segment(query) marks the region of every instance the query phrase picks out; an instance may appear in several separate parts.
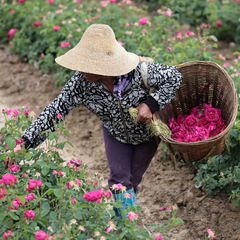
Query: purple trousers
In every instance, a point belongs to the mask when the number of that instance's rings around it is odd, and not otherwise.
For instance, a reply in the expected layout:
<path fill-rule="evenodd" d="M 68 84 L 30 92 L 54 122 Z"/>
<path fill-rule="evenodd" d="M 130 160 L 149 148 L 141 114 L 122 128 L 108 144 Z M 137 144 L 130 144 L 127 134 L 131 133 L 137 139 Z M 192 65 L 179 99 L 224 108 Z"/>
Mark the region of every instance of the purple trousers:
<path fill-rule="evenodd" d="M 110 176 L 108 180 L 108 184 L 110 188 L 114 184 L 121 183 L 122 185 L 127 187 L 127 191 L 133 187 L 135 192 L 137 192 L 139 183 L 141 182 L 143 175 L 147 169 L 152 159 L 155 154 L 158 147 L 158 141 L 154 138 L 148 142 L 143 143 L 138 145 L 125 144 L 118 141 L 114 138 L 108 134 L 107 128 L 102 127 L 106 153 L 107 158 L 110 169 Z"/>

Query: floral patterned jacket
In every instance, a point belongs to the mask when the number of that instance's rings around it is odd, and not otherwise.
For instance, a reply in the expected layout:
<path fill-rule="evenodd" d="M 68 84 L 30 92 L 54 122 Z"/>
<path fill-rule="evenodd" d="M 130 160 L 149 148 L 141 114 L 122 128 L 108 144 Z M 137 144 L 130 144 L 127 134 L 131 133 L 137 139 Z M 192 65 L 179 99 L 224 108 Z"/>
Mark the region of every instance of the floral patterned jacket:
<path fill-rule="evenodd" d="M 117 99 L 100 80 L 93 82 L 88 82 L 84 76 L 80 72 L 76 71 L 69 81 L 65 85 L 60 93 L 53 102 L 48 105 L 26 131 L 22 138 L 29 140 L 34 149 L 48 137 L 49 133 L 40 134 L 44 131 L 49 130 L 54 131 L 54 121 L 58 121 L 57 116 L 59 112 L 62 116 L 63 120 L 72 109 L 81 104 L 85 106 L 98 116 L 109 133 L 111 135 L 120 142 L 136 145 L 150 140 L 152 137 L 148 129 L 147 124 L 142 122 L 134 123 L 129 113 L 129 107 L 136 107 L 143 102 L 149 97 L 148 91 L 144 85 L 141 75 L 141 68 L 140 64 L 132 71 L 132 77 L 125 88 L 121 99 Z M 176 91 L 179 87 L 182 81 L 182 76 L 179 70 L 175 67 L 157 63 L 149 63 L 147 70 L 148 76 L 147 81 L 149 87 L 155 87 L 156 91 L 149 95 L 159 104 L 159 111 L 174 98 Z"/>

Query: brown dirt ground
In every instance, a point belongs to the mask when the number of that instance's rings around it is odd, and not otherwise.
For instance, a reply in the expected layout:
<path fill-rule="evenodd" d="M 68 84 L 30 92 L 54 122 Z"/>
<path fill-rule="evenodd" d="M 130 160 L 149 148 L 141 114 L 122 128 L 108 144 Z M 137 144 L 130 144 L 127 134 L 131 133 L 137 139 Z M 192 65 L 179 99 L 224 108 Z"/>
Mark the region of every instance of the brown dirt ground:
<path fill-rule="evenodd" d="M 240 240 L 240 208 L 234 208 L 228 197 L 223 194 L 215 196 L 207 196 L 203 189 L 195 187 L 195 182 L 193 179 L 195 175 L 195 170 L 193 166 L 180 163 L 175 171 L 169 159 L 163 159 L 163 151 L 161 145 L 144 176 L 137 195 L 138 203 L 142 209 L 141 215 L 145 228 L 153 223 L 162 224 L 171 217 L 169 211 L 160 211 L 160 207 L 166 207 L 170 205 L 177 204 L 179 208 L 177 216 L 183 219 L 184 223 L 173 229 L 164 236 L 170 239 L 174 238 L 178 240 L 196 240 L 197 238 L 204 239 L 207 227 L 214 231 L 218 239 L 222 239 Z M 36 111 L 36 117 L 49 102 L 51 102 L 59 93 L 62 87 L 54 88 L 53 85 L 54 79 L 52 75 L 47 75 L 42 73 L 25 63 L 16 55 L 9 53 L 5 45 L 0 45 L 0 108 L 14 108 L 19 109 L 24 105 L 29 104 L 31 110 Z M 61 153 L 63 158 L 67 160 L 74 158 L 79 159 L 88 164 L 88 169 L 91 174 L 97 170 L 100 175 L 104 176 L 103 187 L 107 186 L 107 179 L 109 174 L 101 129 L 101 123 L 93 114 L 84 107 L 81 106 L 71 111 L 66 120 L 67 124 L 67 129 L 71 131 L 71 135 L 69 141 L 74 144 L 74 148 L 66 147 Z M 150 232 L 154 238 L 161 233 L 162 237 L 165 234 L 149 229 Z M 3 117 L 0 116 L 0 124 L 3 124 Z"/>

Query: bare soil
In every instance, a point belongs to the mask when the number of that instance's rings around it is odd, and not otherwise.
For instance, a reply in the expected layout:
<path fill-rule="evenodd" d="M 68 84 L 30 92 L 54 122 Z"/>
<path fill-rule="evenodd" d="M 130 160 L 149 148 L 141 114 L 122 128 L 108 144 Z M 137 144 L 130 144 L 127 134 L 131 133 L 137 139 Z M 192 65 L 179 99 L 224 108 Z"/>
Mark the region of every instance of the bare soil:
<path fill-rule="evenodd" d="M 160 207 L 166 208 L 171 205 L 177 204 L 179 208 L 177 216 L 183 219 L 184 223 L 173 229 L 164 236 L 170 239 L 174 238 L 178 240 L 196 240 L 197 238 L 204 239 L 207 227 L 216 233 L 217 239 L 222 239 L 240 240 L 240 208 L 234 208 L 227 195 L 221 194 L 214 196 L 207 196 L 203 188 L 196 188 L 194 178 L 195 174 L 195 170 L 193 166 L 180 163 L 175 171 L 172 164 L 168 158 L 164 159 L 163 154 L 162 146 L 160 145 L 157 152 L 144 176 L 137 195 L 138 203 L 142 209 L 141 217 L 143 221 L 144 226 L 147 227 L 153 223 L 162 224 L 170 218 L 170 213 L 166 210 L 160 212 Z M 29 104 L 31 110 L 35 111 L 37 116 L 49 102 L 53 101 L 60 91 L 62 87 L 53 88 L 54 76 L 44 74 L 25 63 L 19 56 L 9 53 L 6 45 L 0 45 L 0 107 L 21 109 L 21 106 Z M 72 132 L 69 141 L 74 144 L 74 148 L 67 146 L 61 153 L 64 159 L 69 160 L 73 158 L 81 160 L 89 165 L 88 170 L 91 174 L 96 171 L 106 179 L 103 182 L 104 187 L 107 186 L 107 181 L 109 173 L 105 152 L 103 138 L 101 130 L 101 122 L 88 110 L 81 105 L 70 112 L 66 120 L 67 124 L 67 129 Z M 153 237 L 165 234 L 149 229 L 149 230 Z M 3 124 L 4 119 L 0 115 L 0 124 Z"/>

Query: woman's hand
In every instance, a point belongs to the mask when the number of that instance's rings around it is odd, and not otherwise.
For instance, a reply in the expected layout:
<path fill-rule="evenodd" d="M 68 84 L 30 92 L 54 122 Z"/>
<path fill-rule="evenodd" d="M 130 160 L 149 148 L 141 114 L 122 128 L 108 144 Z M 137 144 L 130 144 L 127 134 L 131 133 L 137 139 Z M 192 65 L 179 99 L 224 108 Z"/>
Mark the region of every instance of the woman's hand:
<path fill-rule="evenodd" d="M 136 109 L 138 110 L 138 114 L 136 119 L 135 122 L 142 122 L 149 123 L 152 119 L 153 115 L 150 109 L 147 104 L 143 103 L 139 105 Z"/>

